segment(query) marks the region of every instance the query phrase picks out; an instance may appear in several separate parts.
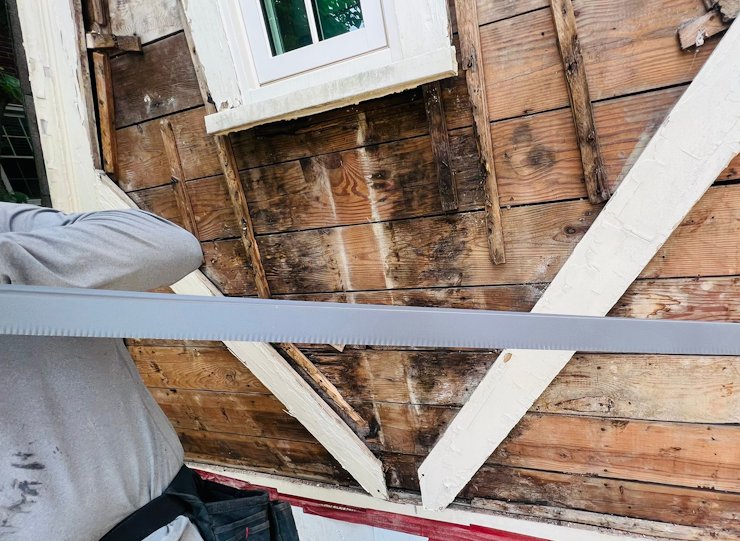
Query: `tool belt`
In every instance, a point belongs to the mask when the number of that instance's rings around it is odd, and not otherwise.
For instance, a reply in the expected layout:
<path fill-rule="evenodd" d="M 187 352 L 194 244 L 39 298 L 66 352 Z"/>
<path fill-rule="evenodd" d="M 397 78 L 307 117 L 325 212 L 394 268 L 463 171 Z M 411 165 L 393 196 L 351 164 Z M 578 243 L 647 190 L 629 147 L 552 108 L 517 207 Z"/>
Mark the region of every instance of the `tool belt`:
<path fill-rule="evenodd" d="M 196 526 L 205 541 L 299 541 L 290 505 L 286 502 L 270 502 L 268 492 L 256 490 L 241 490 L 202 479 L 184 464 L 164 493 L 139 509 L 119 523 L 103 537 L 100 541 L 140 541 L 182 515 L 188 517 Z"/>

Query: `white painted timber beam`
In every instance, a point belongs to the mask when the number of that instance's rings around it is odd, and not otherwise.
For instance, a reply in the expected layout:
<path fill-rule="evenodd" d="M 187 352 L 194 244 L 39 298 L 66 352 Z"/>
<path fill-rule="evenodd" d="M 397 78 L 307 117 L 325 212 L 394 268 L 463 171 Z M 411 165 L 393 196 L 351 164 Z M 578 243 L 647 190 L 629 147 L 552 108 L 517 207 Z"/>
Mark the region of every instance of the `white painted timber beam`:
<path fill-rule="evenodd" d="M 83 70 L 74 5 L 70 0 L 47 1 L 25 0 L 18 4 L 25 46 L 52 200 L 55 207 L 67 212 L 135 208 L 135 203 L 103 173 L 95 170 L 92 156 L 94 147 L 89 135 L 89 119 L 85 92 L 79 75 Z M 294 370 L 272 346 L 263 343 L 225 342 L 226 347 L 283 403 L 289 413 L 307 429 L 368 493 L 378 498 L 388 498 L 382 464 L 352 430 Z M 175 293 L 218 296 L 222 294 L 201 272 L 196 271 L 172 286 Z"/>
<path fill-rule="evenodd" d="M 734 156 L 740 152 L 740 23 L 735 22 L 697 76 L 662 124 L 608 203 L 563 266 L 532 311 L 540 313 L 604 316 L 619 299 Z M 424 506 L 430 509 L 444 509 L 468 482 L 572 357 L 573 351 L 506 350 L 502 352 L 465 405 L 453 420 L 418 470 Z"/>

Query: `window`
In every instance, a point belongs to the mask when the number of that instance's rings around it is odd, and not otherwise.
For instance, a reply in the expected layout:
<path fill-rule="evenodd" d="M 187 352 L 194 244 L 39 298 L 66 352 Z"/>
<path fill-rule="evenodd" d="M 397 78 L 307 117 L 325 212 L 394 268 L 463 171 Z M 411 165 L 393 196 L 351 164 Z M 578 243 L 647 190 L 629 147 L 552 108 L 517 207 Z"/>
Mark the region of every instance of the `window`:
<path fill-rule="evenodd" d="M 386 47 L 387 43 L 380 0 L 247 0 L 240 3 L 249 43 L 259 82 L 265 83 Z"/>
<path fill-rule="evenodd" d="M 33 147 L 24 111 L 20 105 L 10 104 L 5 110 L 0 137 L 0 180 L 8 192 L 19 192 L 29 197 L 32 203 L 40 202 L 40 190 L 34 157 Z"/>
<path fill-rule="evenodd" d="M 205 118 L 209 133 L 224 133 L 282 119 L 306 115 L 399 91 L 456 74 L 457 66 L 451 41 L 447 0 L 182 0 L 194 43 L 218 112 Z"/>

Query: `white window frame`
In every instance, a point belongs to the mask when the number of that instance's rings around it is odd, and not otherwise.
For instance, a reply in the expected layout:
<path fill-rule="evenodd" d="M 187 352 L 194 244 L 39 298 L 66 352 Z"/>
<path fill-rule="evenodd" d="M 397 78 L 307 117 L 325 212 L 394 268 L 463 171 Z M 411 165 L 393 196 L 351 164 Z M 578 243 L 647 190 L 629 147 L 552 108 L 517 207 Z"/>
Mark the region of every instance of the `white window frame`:
<path fill-rule="evenodd" d="M 259 0 L 238 0 L 226 4 L 228 15 L 238 20 L 238 31 L 246 35 L 251 52 L 258 81 L 263 84 L 294 75 L 329 64 L 349 59 L 386 47 L 388 44 L 381 0 L 361 0 L 364 24 L 363 28 L 320 41 L 318 29 L 314 20 L 311 0 L 305 0 L 309 26 L 312 34 L 313 44 L 273 56 L 268 35 L 268 23 L 264 18 Z M 240 39 L 240 36 L 229 36 L 230 41 Z M 237 65 L 237 69 L 245 69 L 246 65 Z"/>
<path fill-rule="evenodd" d="M 378 34 L 362 34 L 362 29 L 273 57 L 292 66 L 287 72 L 280 65 L 272 73 L 260 74 L 255 54 L 270 52 L 266 29 L 260 28 L 261 40 L 255 40 L 248 31 L 241 5 L 255 9 L 261 27 L 263 18 L 259 0 L 180 0 L 183 6 L 187 25 L 217 111 L 205 118 L 208 133 L 222 134 L 280 120 L 303 116 L 412 88 L 424 83 L 456 75 L 457 64 L 452 44 L 447 0 L 373 0 L 381 9 L 374 12 L 371 0 L 363 0 L 363 12 L 367 9 L 366 26 L 370 28 L 370 21 L 382 17 L 385 44 L 378 44 Z"/>

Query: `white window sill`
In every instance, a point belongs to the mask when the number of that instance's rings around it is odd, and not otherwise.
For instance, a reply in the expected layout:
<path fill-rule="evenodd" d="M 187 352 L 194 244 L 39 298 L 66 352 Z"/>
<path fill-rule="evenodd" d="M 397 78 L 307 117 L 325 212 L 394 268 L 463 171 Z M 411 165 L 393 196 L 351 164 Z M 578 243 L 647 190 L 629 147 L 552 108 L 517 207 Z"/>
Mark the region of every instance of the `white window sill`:
<path fill-rule="evenodd" d="M 424 54 L 365 71 L 336 80 L 310 85 L 301 85 L 299 76 L 290 82 L 291 90 L 279 95 L 269 95 L 260 100 L 258 91 L 248 95 L 245 104 L 209 115 L 205 120 L 207 132 L 211 134 L 223 134 L 281 120 L 291 119 L 317 113 L 412 88 L 424 83 L 456 75 L 457 65 L 454 46 L 440 48 Z"/>

